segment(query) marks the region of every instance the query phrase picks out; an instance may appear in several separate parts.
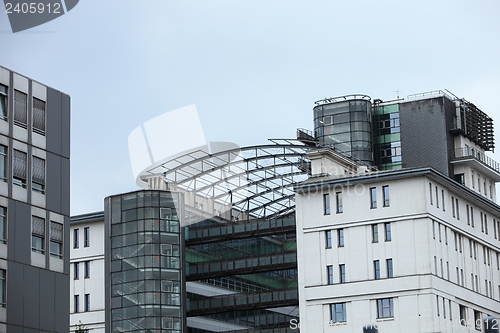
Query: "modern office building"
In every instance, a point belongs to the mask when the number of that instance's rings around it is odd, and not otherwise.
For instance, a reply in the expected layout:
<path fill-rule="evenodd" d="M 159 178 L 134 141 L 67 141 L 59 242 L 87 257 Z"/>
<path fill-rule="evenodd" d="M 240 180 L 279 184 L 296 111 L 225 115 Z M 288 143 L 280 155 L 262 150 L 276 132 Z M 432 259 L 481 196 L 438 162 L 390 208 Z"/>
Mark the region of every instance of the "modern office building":
<path fill-rule="evenodd" d="M 0 332 L 67 332 L 69 324 L 69 214 L 70 126 L 70 96 L 5 68 L 0 67 Z"/>
<path fill-rule="evenodd" d="M 364 324 L 379 324 L 379 331 L 440 332 L 455 324 L 454 330 L 475 330 L 475 325 L 464 327 L 459 319 L 479 319 L 488 314 L 499 316 L 500 282 L 499 273 L 500 207 L 495 204 L 495 182 L 500 181 L 500 167 L 484 154 L 493 148 L 492 120 L 472 104 L 447 92 L 435 92 L 384 103 L 361 94 L 318 101 L 314 109 L 314 131 L 298 130 L 298 140 L 274 140 L 269 145 L 208 151 L 205 147 L 198 147 L 154 164 L 138 177 L 149 189 L 111 196 L 105 199 L 104 212 L 72 217 L 72 244 L 87 226 L 90 240 L 104 238 L 105 247 L 96 247 L 100 254 L 85 254 L 85 249 L 73 249 L 72 271 L 81 270 L 83 262 L 104 259 L 104 276 L 91 274 L 87 281 L 74 280 L 73 296 L 89 294 L 92 301 L 85 313 L 72 314 L 72 330 L 81 318 L 87 329 L 98 332 L 97 324 L 107 332 L 274 332 L 311 332 L 320 332 L 338 329 L 360 332 Z"/>
<path fill-rule="evenodd" d="M 411 332 L 476 331 L 483 318 L 488 315 L 500 316 L 500 208 L 495 202 L 496 196 L 495 183 L 500 180 L 500 166 L 484 154 L 493 148 L 492 120 L 471 103 L 447 93 L 438 92 L 385 103 L 377 100 L 371 108 L 373 150 L 375 154 L 371 163 L 386 171 L 366 172 L 357 161 L 347 161 L 344 156 L 330 149 L 319 150 L 309 154 L 312 164 L 312 177 L 296 186 L 296 206 L 301 332 L 326 331 L 341 327 L 347 332 L 360 332 L 363 325 L 377 324 L 380 332 L 398 331 Z M 328 106 L 327 110 L 338 110 L 337 104 L 357 104 L 359 99 L 353 95 L 321 102 Z M 348 138 L 337 144 L 336 130 L 330 137 L 336 147 L 349 143 Z M 336 114 L 323 116 L 333 118 L 329 126 L 336 126 Z M 350 109 L 345 118 L 354 119 Z"/>

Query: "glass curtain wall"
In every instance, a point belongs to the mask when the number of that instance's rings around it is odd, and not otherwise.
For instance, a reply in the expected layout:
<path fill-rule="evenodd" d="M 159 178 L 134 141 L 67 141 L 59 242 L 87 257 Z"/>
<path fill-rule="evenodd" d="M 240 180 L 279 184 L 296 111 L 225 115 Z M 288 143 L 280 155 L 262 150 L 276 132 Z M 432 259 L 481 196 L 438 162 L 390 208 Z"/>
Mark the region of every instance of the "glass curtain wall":
<path fill-rule="evenodd" d="M 385 170 L 402 169 L 401 139 L 400 132 L 400 123 L 399 104 L 393 104 L 391 105 L 374 105 L 373 110 L 373 139 L 374 145 L 375 165 L 381 170 Z"/>
<path fill-rule="evenodd" d="M 151 332 L 180 333 L 184 325 L 182 263 L 182 241 L 180 223 L 176 207 L 179 200 L 177 193 L 147 190 L 134 192 L 107 198 L 106 212 L 107 224 L 110 240 L 108 245 L 111 251 L 110 274 L 110 290 L 111 332 Z"/>

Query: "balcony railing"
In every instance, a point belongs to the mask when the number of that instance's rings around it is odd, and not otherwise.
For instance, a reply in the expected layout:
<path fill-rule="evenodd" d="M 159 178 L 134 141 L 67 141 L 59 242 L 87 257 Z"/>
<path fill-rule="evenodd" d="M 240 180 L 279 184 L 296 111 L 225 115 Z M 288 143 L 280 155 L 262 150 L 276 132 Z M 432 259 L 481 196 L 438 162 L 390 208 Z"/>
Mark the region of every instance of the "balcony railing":
<path fill-rule="evenodd" d="M 487 156 L 482 152 L 470 147 L 461 148 L 455 149 L 455 154 L 454 158 L 457 159 L 469 158 L 473 158 L 481 163 L 486 166 L 494 170 L 495 172 L 500 173 L 500 164 L 494 160 Z"/>

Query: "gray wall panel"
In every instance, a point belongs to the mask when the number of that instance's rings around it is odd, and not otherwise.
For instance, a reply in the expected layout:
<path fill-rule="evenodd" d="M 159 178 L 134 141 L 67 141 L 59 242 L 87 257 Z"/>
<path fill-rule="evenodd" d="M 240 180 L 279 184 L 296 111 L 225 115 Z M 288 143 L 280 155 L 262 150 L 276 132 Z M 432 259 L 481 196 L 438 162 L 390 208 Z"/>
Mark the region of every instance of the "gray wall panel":
<path fill-rule="evenodd" d="M 436 98 L 404 103 L 400 104 L 401 135 L 402 155 L 402 159 L 403 167 L 431 167 L 444 174 L 449 176 L 448 163 L 448 153 L 447 140 L 446 121 L 443 104 L 443 97 Z"/>
<path fill-rule="evenodd" d="M 71 116 L 70 111 L 70 96 L 62 94 L 62 99 L 61 122 L 61 137 L 62 139 L 61 154 L 63 157 L 70 158 L 70 120 Z"/>
<path fill-rule="evenodd" d="M 8 306 L 6 307 L 7 311 L 7 322 L 14 325 L 23 325 L 24 319 L 24 312 L 23 310 L 25 293 L 24 292 L 24 285 L 23 281 L 24 273 L 24 265 L 17 263 L 9 261 L 7 268 L 7 302 Z M 16 332 L 15 328 L 13 331 Z"/>
<path fill-rule="evenodd" d="M 68 296 L 70 288 L 70 282 L 68 276 L 58 273 L 53 273 L 55 276 L 55 291 L 54 295 L 55 299 L 55 312 L 57 315 L 55 326 L 55 331 L 64 333 L 68 332 L 69 324 L 70 300 Z"/>
<path fill-rule="evenodd" d="M 61 158 L 60 163 L 61 161 L 61 175 L 60 173 L 61 181 L 61 198 L 62 214 L 70 216 L 70 163 L 69 159 Z"/>
<path fill-rule="evenodd" d="M 10 333 L 24 333 L 24 329 L 22 327 L 11 325 L 7 325 L 7 332 Z"/>
<path fill-rule="evenodd" d="M 35 267 L 29 266 L 24 266 L 24 325 L 28 327 L 38 328 L 40 320 L 40 273 L 40 269 Z"/>
<path fill-rule="evenodd" d="M 61 157 L 53 154 L 47 151 L 46 160 L 47 165 L 46 172 L 47 181 L 46 192 L 46 206 L 48 210 L 58 213 L 62 213 L 61 200 L 62 200 L 61 185 Z"/>
<path fill-rule="evenodd" d="M 40 285 L 44 287 L 40 291 L 40 297 L 43 301 L 43 305 L 40 309 L 40 329 L 50 331 L 54 331 L 55 327 L 55 302 L 54 298 L 55 292 L 55 282 L 54 273 L 47 270 L 40 270 Z"/>
<path fill-rule="evenodd" d="M 10 209 L 14 208 L 15 212 L 15 218 L 12 224 L 9 221 L 9 227 L 15 228 L 14 249 L 14 260 L 21 263 L 29 265 L 31 264 L 31 210 L 30 206 L 24 203 L 18 201 L 10 200 L 9 205 Z"/>
<path fill-rule="evenodd" d="M 47 88 L 47 95 L 46 118 L 46 122 L 47 126 L 46 130 L 47 150 L 56 154 L 60 155 L 62 146 L 61 123 L 62 95 L 61 93 L 51 88 Z"/>

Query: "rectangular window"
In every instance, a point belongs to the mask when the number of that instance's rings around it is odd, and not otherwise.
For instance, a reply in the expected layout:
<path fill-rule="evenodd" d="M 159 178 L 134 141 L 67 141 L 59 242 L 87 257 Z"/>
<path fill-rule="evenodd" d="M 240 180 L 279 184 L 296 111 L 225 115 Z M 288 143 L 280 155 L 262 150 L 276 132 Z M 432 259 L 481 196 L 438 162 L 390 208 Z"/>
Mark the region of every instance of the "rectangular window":
<path fill-rule="evenodd" d="M 389 186 L 384 186 L 382 187 L 383 193 L 383 206 L 385 207 L 389 207 L 390 205 L 389 188 Z"/>
<path fill-rule="evenodd" d="M 346 281 L 345 264 L 340 264 L 339 267 L 339 282 L 341 283 L 345 283 Z"/>
<path fill-rule="evenodd" d="M 33 252 L 42 253 L 43 255 L 45 248 L 44 249 L 45 232 L 45 219 L 36 216 L 32 216 L 32 250 Z"/>
<path fill-rule="evenodd" d="M 441 191 L 442 197 L 442 210 L 445 211 L 445 199 L 444 190 Z"/>
<path fill-rule="evenodd" d="M 484 223 L 483 214 L 484 213 L 480 212 L 481 228 L 481 232 L 485 233 L 484 232 Z"/>
<path fill-rule="evenodd" d="M 328 193 L 323 195 L 323 201 L 324 211 L 324 215 L 329 215 L 330 213 L 330 195 Z"/>
<path fill-rule="evenodd" d="M 27 94 L 23 93 L 19 91 L 15 90 L 14 93 L 14 124 L 21 127 L 26 128 L 27 128 Z"/>
<path fill-rule="evenodd" d="M 438 188 L 439 187 L 435 186 L 436 202 L 436 207 L 439 208 L 439 201 L 438 197 L 439 199 L 438 192 L 439 194 L 438 189 Z"/>
<path fill-rule="evenodd" d="M 370 188 L 370 199 L 371 205 L 370 203 L 370 208 L 373 209 L 377 208 L 376 188 Z"/>
<path fill-rule="evenodd" d="M 466 204 L 466 213 L 467 221 L 467 225 L 470 225 L 470 217 L 469 206 L 470 205 Z"/>
<path fill-rule="evenodd" d="M 89 227 L 85 227 L 84 230 L 84 247 L 89 247 L 90 243 L 90 232 Z"/>
<path fill-rule="evenodd" d="M 13 184 L 24 187 L 26 187 L 27 163 L 27 154 L 24 152 L 17 150 L 14 149 L 13 154 Z"/>
<path fill-rule="evenodd" d="M 43 101 L 36 98 L 33 98 L 33 131 L 39 134 L 44 135 L 45 135 L 45 121 L 46 103 Z"/>
<path fill-rule="evenodd" d="M 378 243 L 378 224 L 373 224 L 372 227 L 372 242 L 374 243 Z"/>
<path fill-rule="evenodd" d="M 338 247 L 344 247 L 344 229 L 339 229 L 337 230 L 338 236 Z"/>
<path fill-rule="evenodd" d="M 452 320 L 452 304 L 451 300 L 448 300 L 449 310 L 449 319 Z"/>
<path fill-rule="evenodd" d="M 325 230 L 325 236 L 326 248 L 331 248 L 332 246 L 332 232 L 331 230 L 327 230 L 326 232 Z"/>
<path fill-rule="evenodd" d="M 74 249 L 79 248 L 79 229 L 74 229 L 74 238 L 73 247 L 76 248 Z"/>
<path fill-rule="evenodd" d="M 475 330 L 480 331 L 481 331 L 482 326 L 481 312 L 474 310 L 474 314 Z"/>
<path fill-rule="evenodd" d="M 433 239 L 436 239 L 435 225 L 436 223 L 433 219 L 432 222 L 432 231 Z"/>
<path fill-rule="evenodd" d="M 470 208 L 471 221 L 471 225 L 474 229 L 474 213 L 472 205 Z"/>
<path fill-rule="evenodd" d="M 90 311 L 90 294 L 85 294 L 85 310 L 86 312 Z"/>
<path fill-rule="evenodd" d="M 459 309 L 460 323 L 462 326 L 466 326 L 467 324 L 467 308 L 465 306 L 461 305 L 459 305 Z"/>
<path fill-rule="evenodd" d="M 0 269 L 0 307 L 6 307 L 6 271 L 2 269 Z"/>
<path fill-rule="evenodd" d="M 378 260 L 376 260 L 373 262 L 374 266 L 374 279 L 380 279 L 380 261 Z"/>
<path fill-rule="evenodd" d="M 394 316 L 393 303 L 393 298 L 386 298 L 384 299 L 378 299 L 377 302 L 377 312 L 378 318 L 393 318 Z"/>
<path fill-rule="evenodd" d="M 388 223 L 384 223 L 385 233 L 385 241 L 390 241 L 392 240 L 391 229 L 391 224 L 390 222 Z"/>
<path fill-rule="evenodd" d="M 437 316 L 440 316 L 439 305 L 439 296 L 436 295 L 436 300 L 437 312 Z"/>
<path fill-rule="evenodd" d="M 78 313 L 79 311 L 79 295 L 74 295 L 74 313 Z"/>
<path fill-rule="evenodd" d="M 455 204 L 456 208 L 456 212 L 457 218 L 459 221 L 460 219 L 459 203 L 458 198 L 455 199 L 456 206 Z"/>
<path fill-rule="evenodd" d="M 7 208 L 5 207 L 0 206 L 0 243 L 4 243 L 4 245 L 7 241 Z"/>
<path fill-rule="evenodd" d="M 346 303 L 338 303 L 334 304 L 330 304 L 331 316 L 331 321 L 335 323 L 336 322 L 346 322 Z"/>
<path fill-rule="evenodd" d="M 333 280 L 333 267 L 332 265 L 328 265 L 327 268 L 327 280 L 329 285 L 333 284 L 334 283 Z"/>
<path fill-rule="evenodd" d="M 432 189 L 432 185 L 433 184 L 429 183 L 429 190 L 430 204 L 433 205 L 433 200 Z"/>
<path fill-rule="evenodd" d="M 78 262 L 76 262 L 72 265 L 74 265 L 74 278 L 75 280 L 79 279 L 79 273 L 80 263 Z"/>
<path fill-rule="evenodd" d="M 8 87 L 0 84 L 0 119 L 7 120 L 7 115 L 8 97 Z"/>
<path fill-rule="evenodd" d="M 51 221 L 50 224 L 50 255 L 54 257 L 62 259 L 63 255 L 63 224 Z"/>
<path fill-rule="evenodd" d="M 342 196 L 342 192 L 336 192 L 336 213 L 342 213 L 343 211 L 343 205 Z"/>
<path fill-rule="evenodd" d="M 7 165 L 8 161 L 7 154 L 7 147 L 3 145 L 0 145 L 0 181 L 2 181 L 6 182 L 7 180 Z"/>
<path fill-rule="evenodd" d="M 393 276 L 393 261 L 392 259 L 388 259 L 386 260 L 387 268 L 387 276 L 388 278 L 392 278 Z"/>
<path fill-rule="evenodd" d="M 45 193 L 45 160 L 37 157 L 33 156 L 32 163 L 32 190 L 41 193 Z"/>
<path fill-rule="evenodd" d="M 485 234 L 488 234 L 488 225 L 487 216 L 486 214 L 482 215 L 484 216 L 484 220 Z"/>
<path fill-rule="evenodd" d="M 90 267 L 91 262 L 89 261 L 85 261 L 85 271 L 84 278 L 90 278 Z"/>
<path fill-rule="evenodd" d="M 455 199 L 452 195 L 451 199 L 452 207 L 452 215 L 455 219 L 456 216 L 455 211 Z"/>

